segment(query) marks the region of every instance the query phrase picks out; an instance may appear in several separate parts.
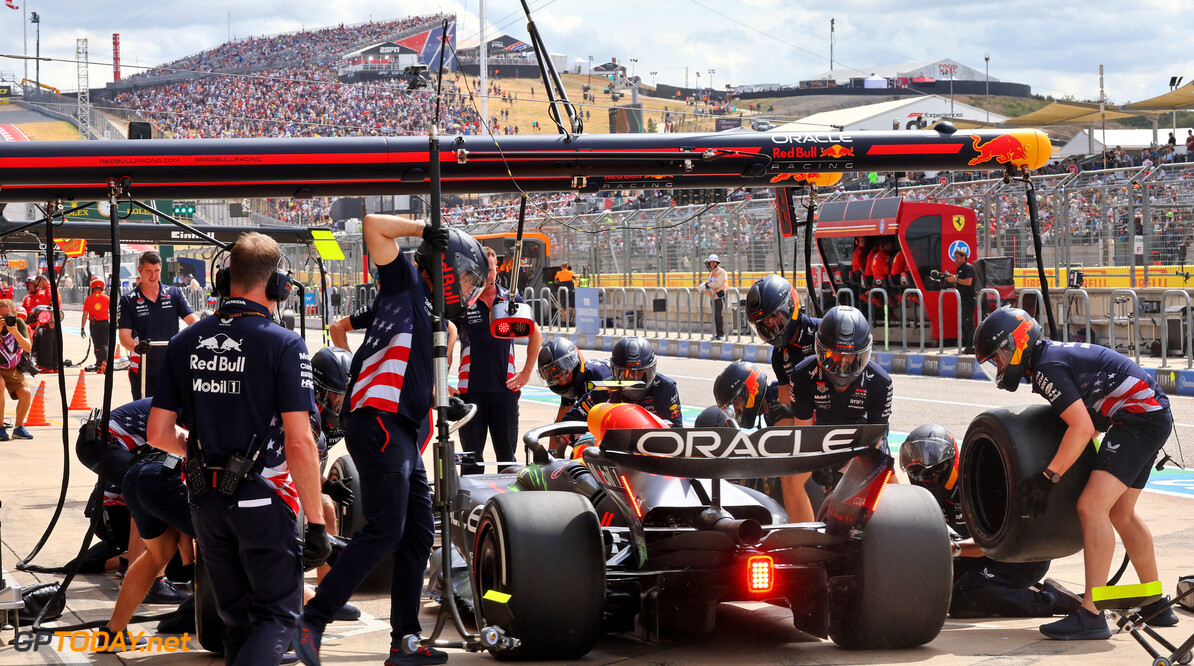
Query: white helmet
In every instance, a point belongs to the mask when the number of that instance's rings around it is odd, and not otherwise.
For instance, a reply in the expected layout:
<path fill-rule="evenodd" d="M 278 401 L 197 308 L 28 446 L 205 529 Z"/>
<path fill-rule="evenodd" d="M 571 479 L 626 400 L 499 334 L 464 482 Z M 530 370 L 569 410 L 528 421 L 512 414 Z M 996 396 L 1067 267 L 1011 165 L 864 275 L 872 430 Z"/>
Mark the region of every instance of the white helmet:
<path fill-rule="evenodd" d="M 711 263 L 720 263 L 719 259 L 717 254 L 710 254 L 706 261 L 707 267 Z"/>

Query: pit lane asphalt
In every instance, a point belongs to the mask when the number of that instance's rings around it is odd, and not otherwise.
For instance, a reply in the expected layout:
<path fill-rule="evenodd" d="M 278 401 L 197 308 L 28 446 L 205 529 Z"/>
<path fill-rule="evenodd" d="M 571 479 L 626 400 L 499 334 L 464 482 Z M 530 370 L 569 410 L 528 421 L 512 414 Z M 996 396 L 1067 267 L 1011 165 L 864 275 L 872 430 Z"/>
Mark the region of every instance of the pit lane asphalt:
<path fill-rule="evenodd" d="M 997 618 L 961 622 L 949 620 L 939 637 L 929 644 L 912 650 L 849 652 L 794 630 L 787 610 L 756 603 L 734 603 L 719 608 L 717 629 L 713 635 L 647 645 L 621 637 L 604 636 L 582 663 L 686 664 L 690 663 L 859 664 L 923 663 L 936 664 L 1062 664 L 1080 660 L 1086 664 L 1151 663 L 1149 656 L 1126 634 L 1105 641 L 1067 643 L 1047 640 L 1036 630 L 1042 620 Z M 16 559 L 28 554 L 50 519 L 60 482 L 62 449 L 60 430 L 50 427 L 31 428 L 35 440 L 0 442 L 0 492 L 4 566 L 7 579 L 22 585 L 61 579 L 57 576 L 12 572 Z M 1025 390 L 1009 395 L 984 382 L 896 375 L 892 422 L 893 440 L 924 422 L 939 422 L 960 438 L 971 417 L 989 407 L 1040 402 Z M 1171 595 L 1178 576 L 1193 572 L 1186 554 L 1194 544 L 1189 499 L 1155 492 L 1151 486 L 1140 502 L 1141 513 L 1154 532 L 1162 582 Z M 324 641 L 324 663 L 382 663 L 388 644 L 388 597 L 374 593 L 360 593 L 352 600 L 366 612 L 361 621 L 330 625 Z M 11 647 L 0 648 L 0 664 L 81 663 L 110 664 L 220 664 L 223 660 L 201 651 L 193 639 L 187 654 L 134 653 L 116 656 L 45 651 L 18 653 Z M 86 524 L 81 512 L 94 478 L 72 457 L 68 501 L 58 527 L 34 564 L 61 565 L 75 555 Z M 659 368 L 678 382 L 687 421 L 712 401 L 712 381 L 726 363 L 660 357 Z M 79 576 L 70 586 L 64 623 L 107 618 L 116 597 L 119 583 L 111 576 Z M 522 430 L 551 420 L 557 400 L 534 378 L 521 404 Z M 1049 574 L 1079 592 L 1082 587 L 1082 562 L 1079 554 L 1055 562 Z M 47 378 L 46 413 L 52 422 L 61 423 L 56 377 L 39 375 L 32 384 Z M 1194 630 L 1194 615 L 1180 610 L 1181 625 L 1160 632 L 1177 644 Z M 1172 398 L 1176 422 L 1194 424 L 1194 398 Z M 99 404 L 103 377 L 87 374 L 85 381 L 90 405 Z M 493 663 L 492 657 L 451 650 L 451 663 Z M 86 344 L 76 335 L 66 335 L 66 358 L 81 358 Z M 130 400 L 127 378 L 118 373 L 114 405 Z M 427 601 L 421 618 L 425 631 L 432 629 L 436 605 Z M 893 575 L 915 575 L 915 564 L 892 562 Z M 68 398 L 74 393 L 78 369 L 66 372 Z M 1178 425 L 1179 434 L 1194 443 L 1194 425 Z M 165 612 L 169 607 L 148 605 L 142 612 Z M 310 349 L 320 347 L 318 336 L 310 334 Z M 133 626 L 153 634 L 154 623 Z M 331 452 L 332 459 L 345 453 L 340 445 Z M 517 367 L 521 367 L 523 347 L 517 347 Z M 85 413 L 70 412 L 73 425 Z M 76 428 L 72 425 L 69 442 L 73 449 Z M 1123 582 L 1137 582 L 1129 571 Z M 68 314 L 68 322 L 77 321 L 77 312 Z M 349 336 L 354 348 L 361 338 Z"/>

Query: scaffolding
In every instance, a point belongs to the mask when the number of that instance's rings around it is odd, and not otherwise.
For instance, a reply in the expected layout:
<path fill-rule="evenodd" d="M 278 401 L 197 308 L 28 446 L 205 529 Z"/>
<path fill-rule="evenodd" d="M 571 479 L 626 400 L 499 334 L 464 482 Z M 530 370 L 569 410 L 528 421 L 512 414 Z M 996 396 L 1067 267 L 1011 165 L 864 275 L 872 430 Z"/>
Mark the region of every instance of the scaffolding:
<path fill-rule="evenodd" d="M 77 85 L 77 111 L 75 115 L 78 120 L 79 138 L 85 140 L 91 138 L 90 127 L 91 108 L 89 90 L 88 43 L 87 38 L 78 38 L 76 46 Z"/>

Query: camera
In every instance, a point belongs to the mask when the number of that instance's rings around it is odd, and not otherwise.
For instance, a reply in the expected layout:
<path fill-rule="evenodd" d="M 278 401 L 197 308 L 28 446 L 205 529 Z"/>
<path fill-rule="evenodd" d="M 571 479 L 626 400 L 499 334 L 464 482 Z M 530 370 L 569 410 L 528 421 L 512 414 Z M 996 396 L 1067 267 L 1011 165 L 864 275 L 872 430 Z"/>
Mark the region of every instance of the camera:
<path fill-rule="evenodd" d="M 4 325 L 16 327 L 17 320 L 16 315 L 8 314 L 3 317 Z"/>

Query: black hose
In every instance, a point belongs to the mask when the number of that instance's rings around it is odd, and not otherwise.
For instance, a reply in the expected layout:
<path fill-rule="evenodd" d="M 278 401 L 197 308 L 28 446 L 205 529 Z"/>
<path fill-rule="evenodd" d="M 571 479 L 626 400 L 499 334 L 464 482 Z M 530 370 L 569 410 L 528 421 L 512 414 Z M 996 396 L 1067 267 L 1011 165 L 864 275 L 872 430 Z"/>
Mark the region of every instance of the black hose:
<path fill-rule="evenodd" d="M 1054 318 L 1050 300 L 1048 282 L 1046 278 L 1043 261 L 1042 241 L 1040 231 L 1038 209 L 1035 188 L 1026 170 L 1023 171 L 1023 182 L 1024 182 L 1037 267 L 1038 276 L 1041 288 L 1043 304 L 1050 332 L 1050 338 L 1054 340 L 1060 339 Z"/>
<path fill-rule="evenodd" d="M 819 319 L 823 314 L 822 306 L 818 294 L 815 289 L 811 259 L 812 255 L 811 247 L 814 228 L 816 206 L 815 197 L 815 186 L 809 184 L 809 201 L 806 207 L 807 211 L 805 227 L 806 232 L 804 246 L 804 251 L 806 267 L 806 282 L 810 300 L 815 313 Z"/>

